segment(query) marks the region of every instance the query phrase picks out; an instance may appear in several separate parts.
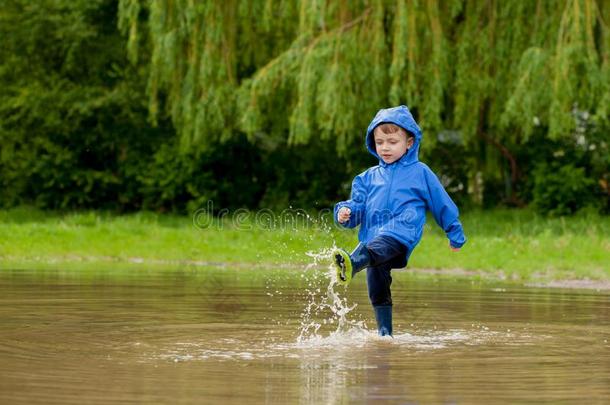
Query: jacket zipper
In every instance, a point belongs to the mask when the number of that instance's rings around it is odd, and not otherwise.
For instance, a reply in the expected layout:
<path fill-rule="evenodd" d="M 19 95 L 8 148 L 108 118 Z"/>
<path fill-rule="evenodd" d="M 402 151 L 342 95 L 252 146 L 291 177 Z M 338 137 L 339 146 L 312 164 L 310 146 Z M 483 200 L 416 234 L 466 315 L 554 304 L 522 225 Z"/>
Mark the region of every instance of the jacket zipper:
<path fill-rule="evenodd" d="M 393 180 L 394 175 L 395 167 L 392 167 L 392 165 L 388 165 L 388 168 L 390 168 L 390 183 L 387 195 L 386 208 L 389 212 L 390 210 L 390 209 L 389 205 Z"/>

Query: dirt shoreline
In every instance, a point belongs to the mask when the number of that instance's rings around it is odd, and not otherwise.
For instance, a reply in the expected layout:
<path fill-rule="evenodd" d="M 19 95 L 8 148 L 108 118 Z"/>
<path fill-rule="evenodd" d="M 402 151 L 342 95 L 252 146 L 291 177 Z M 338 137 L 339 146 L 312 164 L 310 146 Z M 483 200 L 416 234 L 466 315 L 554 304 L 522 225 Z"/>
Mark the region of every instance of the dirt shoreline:
<path fill-rule="evenodd" d="M 577 289 L 606 290 L 610 290 L 610 280 L 595 280 L 587 278 L 581 279 L 538 279 L 535 277 L 530 280 L 524 280 L 516 278 L 509 279 L 502 271 L 478 271 L 459 269 L 405 269 L 401 271 L 417 274 L 442 275 L 462 277 L 477 276 L 489 280 L 506 281 L 521 282 L 525 287 L 540 288 L 554 288 Z"/>
<path fill-rule="evenodd" d="M 0 263 L 43 263 L 47 264 L 76 263 L 80 262 L 92 264 L 96 262 L 122 264 L 187 266 L 202 267 L 225 267 L 257 269 L 269 268 L 300 269 L 313 269 L 324 270 L 328 266 L 319 264 L 277 263 L 270 262 L 264 263 L 204 261 L 197 260 L 148 259 L 139 257 L 124 258 L 109 256 L 90 256 L 68 255 L 60 257 L 29 259 L 23 259 L 11 257 L 0 257 Z M 484 270 L 448 269 L 406 268 L 395 271 L 419 275 L 465 277 L 478 277 L 491 281 L 503 281 L 520 283 L 526 287 L 541 288 L 586 289 L 600 291 L 610 290 L 610 280 L 595 280 L 587 278 L 581 279 L 554 279 L 547 277 L 533 277 L 528 280 L 512 277 L 507 277 L 503 271 L 499 270 L 483 271 Z"/>

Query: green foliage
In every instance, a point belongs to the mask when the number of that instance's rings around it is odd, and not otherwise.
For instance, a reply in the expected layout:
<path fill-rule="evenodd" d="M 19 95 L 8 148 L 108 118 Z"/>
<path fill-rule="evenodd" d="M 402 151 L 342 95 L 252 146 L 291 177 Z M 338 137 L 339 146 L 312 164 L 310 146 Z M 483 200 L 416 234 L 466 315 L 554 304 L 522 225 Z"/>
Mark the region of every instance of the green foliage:
<path fill-rule="evenodd" d="M 379 107 L 407 103 L 424 129 L 423 160 L 430 162 L 461 205 L 470 199 L 487 204 L 501 204 L 518 195 L 525 204 L 533 198 L 535 161 L 552 159 L 583 168 L 587 179 L 592 179 L 596 204 L 610 211 L 609 114 L 610 94 L 608 6 L 600 0 L 554 0 L 490 2 L 471 0 L 363 0 L 338 2 L 322 0 L 139 1 L 135 0 L 4 0 L 0 5 L 0 152 L 0 205 L 32 204 L 48 208 L 94 207 L 121 210 L 152 209 L 181 212 L 213 198 L 219 207 L 330 204 L 348 194 L 352 175 L 375 163 L 363 147 L 364 128 Z M 447 143 L 443 135 L 452 132 L 460 144 Z M 516 171 L 509 163 L 511 156 L 517 164 Z"/>
<path fill-rule="evenodd" d="M 256 205 L 264 189 L 263 172 L 264 168 L 260 163 L 260 157 L 251 145 L 243 139 L 235 139 L 203 153 L 181 153 L 177 143 L 161 145 L 144 167 L 137 171 L 136 175 L 140 188 L 138 192 L 142 199 L 142 208 L 166 211 L 191 212 L 196 209 L 207 206 L 208 201 L 212 201 L 216 208 L 225 208 L 234 209 Z"/>
<path fill-rule="evenodd" d="M 311 1 L 279 2 L 235 0 L 231 2 L 210 2 L 200 3 L 160 1 L 151 3 L 147 24 L 153 51 L 147 58 L 150 63 L 151 114 L 158 115 L 159 91 L 167 91 L 167 108 L 183 140 L 205 145 L 207 140 L 199 137 L 205 133 L 211 141 L 229 129 L 241 128 L 250 135 L 268 130 L 269 104 L 287 100 L 286 113 L 271 120 L 289 120 L 288 135 L 292 143 L 306 143 L 315 134 L 323 139 L 333 136 L 338 151 L 345 151 L 345 144 L 381 105 L 407 103 L 417 111 L 423 127 L 433 132 L 450 127 L 463 130 L 466 139 L 472 139 L 481 131 L 516 128 L 526 135 L 530 133 L 535 118 L 549 128 L 553 138 L 575 128 L 570 112 L 574 103 L 594 115 L 606 111 L 599 102 L 609 97 L 608 30 L 603 19 L 603 2 L 591 0 L 542 0 L 535 2 L 482 2 L 471 0 L 456 0 L 449 2 L 405 0 L 396 2 L 379 0 L 344 2 Z M 129 35 L 130 50 L 141 24 L 133 0 L 122 0 L 120 11 L 122 26 Z M 250 49 L 260 50 L 258 59 L 251 56 Z"/>
<path fill-rule="evenodd" d="M 568 215 L 593 202 L 593 192 L 594 180 L 587 177 L 583 168 L 578 168 L 571 164 L 563 166 L 541 163 L 534 172 L 533 202 L 537 209 L 543 213 L 547 213 L 551 215 Z"/>
<path fill-rule="evenodd" d="M 303 145 L 321 140 L 333 144 L 340 157 L 348 155 L 348 146 L 363 138 L 363 129 L 378 108 L 405 102 L 412 108 L 426 135 L 425 144 L 432 149 L 444 130 L 458 130 L 469 156 L 467 176 L 471 185 L 483 171 L 483 192 L 497 203 L 516 195 L 519 168 L 509 167 L 506 161 L 517 155 L 537 127 L 545 128 L 547 139 L 558 139 L 577 129 L 574 106 L 599 120 L 607 120 L 610 91 L 606 5 L 597 0 L 555 0 L 492 2 L 469 0 L 436 1 L 403 0 L 395 2 L 380 0 L 341 2 L 302 0 L 295 2 L 244 1 L 198 3 L 166 1 L 153 2 L 136 13 L 132 0 L 121 0 L 120 17 L 130 50 L 139 30 L 148 32 L 151 52 L 143 52 L 140 61 L 150 67 L 149 88 L 151 115 L 155 118 L 164 112 L 171 117 L 183 145 L 202 150 L 216 142 L 244 131 L 250 140 Z"/>
<path fill-rule="evenodd" d="M 119 33 L 107 24 L 116 22 L 116 5 L 111 1 L 46 1 L 34 3 L 15 0 L 3 2 L 0 27 L 3 46 L 0 50 L 0 81 L 4 90 L 0 94 L 0 180 L 4 191 L 0 196 L 0 203 L 4 205 L 32 202 L 42 207 L 56 208 L 102 206 L 116 200 L 120 180 L 121 158 L 125 150 L 144 142 L 151 132 L 136 115 L 145 108 L 136 97 L 140 74 L 126 63 Z"/>
<path fill-rule="evenodd" d="M 2 49 L 0 80 L 5 91 L 0 94 L 0 160 L 1 206 L 32 204 L 43 208 L 64 210 L 93 207 L 123 211 L 142 209 L 185 212 L 214 202 L 216 210 L 223 208 L 255 207 L 260 203 L 276 207 L 297 202 L 307 207 L 322 196 L 324 204 L 329 204 L 346 175 L 344 162 L 335 160 L 332 154 L 326 156 L 322 165 L 316 158 L 324 145 L 318 144 L 295 149 L 286 148 L 286 141 L 264 135 L 251 137 L 251 143 L 241 134 L 232 134 L 229 138 L 211 143 L 204 151 L 185 148 L 166 118 L 158 118 L 156 128 L 147 123 L 146 80 L 150 84 L 148 68 L 135 67 L 127 61 L 137 62 L 137 50 L 148 50 L 146 40 L 137 36 L 138 19 L 117 19 L 117 2 L 108 0 L 91 2 L 45 1 L 33 6 L 29 2 L 15 0 L 4 4 L 0 17 L 12 23 L 0 25 L 7 46 Z M 120 14 L 135 18 L 141 14 L 140 2 L 120 3 Z M 331 179 L 317 175 L 316 169 L 326 166 L 338 175 Z M 117 24 L 130 34 L 127 56 Z M 249 53 L 255 61 L 259 54 Z M 287 170 L 277 170 L 278 164 Z"/>
<path fill-rule="evenodd" d="M 576 130 L 557 139 L 549 139 L 545 136 L 546 128 L 535 128 L 517 157 L 520 163 L 522 180 L 519 192 L 524 201 L 533 201 L 541 212 L 557 215 L 570 214 L 588 205 L 598 208 L 603 212 L 608 212 L 610 197 L 607 180 L 610 172 L 610 134 L 607 121 L 597 119 L 586 112 L 575 108 L 572 112 L 576 123 Z"/>
<path fill-rule="evenodd" d="M 27 203 L 46 208 L 63 209 L 96 207 L 116 210 L 151 209 L 184 211 L 189 201 L 195 204 L 208 198 L 219 198 L 218 204 L 226 204 L 231 207 L 256 204 L 257 191 L 248 186 L 252 182 L 238 170 L 253 172 L 248 162 L 256 160 L 256 154 L 240 146 L 245 140 L 234 137 L 231 145 L 216 145 L 205 154 L 180 155 L 174 131 L 163 119 L 155 129 L 146 121 L 147 109 L 144 94 L 147 70 L 134 68 L 127 60 L 121 35 L 117 28 L 117 2 L 108 0 L 88 1 L 42 1 L 35 5 L 25 1 L 11 0 L 2 7 L 0 27 L 5 46 L 0 51 L 0 80 L 4 90 L 0 95 L 0 186 L 0 205 L 11 206 Z M 236 198 L 227 198 L 229 183 L 245 191 Z M 240 159 L 244 166 L 231 169 L 229 164 L 219 164 L 220 159 L 229 162 L 234 158 Z M 228 183 L 222 174 L 236 178 Z"/>

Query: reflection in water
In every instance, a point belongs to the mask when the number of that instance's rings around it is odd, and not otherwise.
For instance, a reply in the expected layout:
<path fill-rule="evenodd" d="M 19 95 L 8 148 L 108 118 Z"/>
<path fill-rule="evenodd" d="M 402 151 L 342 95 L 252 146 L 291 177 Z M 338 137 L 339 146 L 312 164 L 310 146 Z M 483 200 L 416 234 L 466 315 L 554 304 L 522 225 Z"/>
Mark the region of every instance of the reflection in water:
<path fill-rule="evenodd" d="M 185 268 L 171 271 L 4 271 L 0 273 L 0 403 L 158 402 L 187 403 L 297 402 L 306 403 L 372 402 L 421 403 L 606 402 L 610 395 L 610 296 L 603 292 L 538 289 L 481 281 L 422 278 L 399 272 L 394 278 L 395 338 L 379 337 L 369 324 L 374 325 L 363 279 L 356 278 L 348 291 L 333 286 L 325 275 L 315 270 L 252 270 Z"/>

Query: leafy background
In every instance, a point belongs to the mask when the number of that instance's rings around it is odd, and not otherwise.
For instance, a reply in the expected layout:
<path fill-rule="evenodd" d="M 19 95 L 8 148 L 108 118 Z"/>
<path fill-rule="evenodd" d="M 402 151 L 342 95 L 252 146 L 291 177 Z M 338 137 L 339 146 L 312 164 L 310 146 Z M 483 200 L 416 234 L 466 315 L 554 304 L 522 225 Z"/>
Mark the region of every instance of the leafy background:
<path fill-rule="evenodd" d="M 590 0 L 556 0 L 485 2 L 471 0 L 337 1 L 307 1 L 231 0 L 219 2 L 108 0 L 4 0 L 0 6 L 0 205 L 7 207 L 29 204 L 42 208 L 63 209 L 97 208 L 121 212 L 141 210 L 188 212 L 213 199 L 216 208 L 324 208 L 348 195 L 352 176 L 377 162 L 364 149 L 364 129 L 379 108 L 407 103 L 425 132 L 421 154 L 462 207 L 532 206 L 549 215 L 567 215 L 586 207 L 606 213 L 610 210 L 610 128 L 609 9 L 607 2 Z"/>

